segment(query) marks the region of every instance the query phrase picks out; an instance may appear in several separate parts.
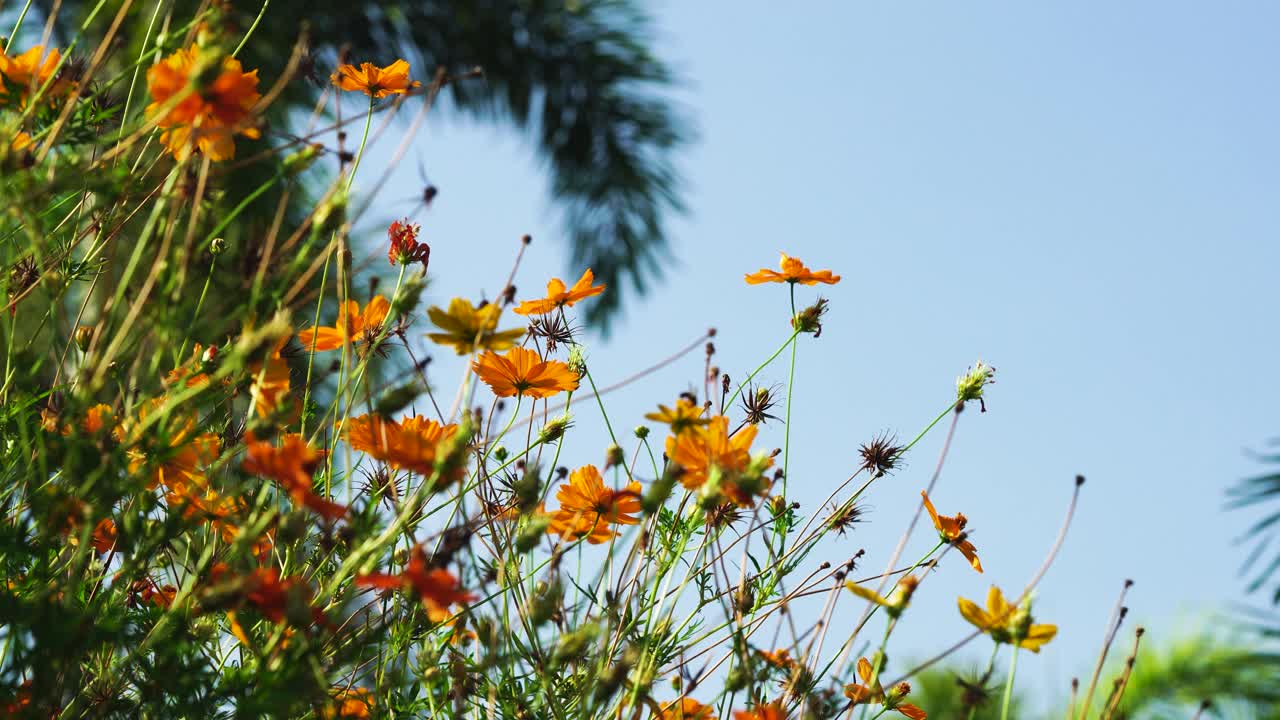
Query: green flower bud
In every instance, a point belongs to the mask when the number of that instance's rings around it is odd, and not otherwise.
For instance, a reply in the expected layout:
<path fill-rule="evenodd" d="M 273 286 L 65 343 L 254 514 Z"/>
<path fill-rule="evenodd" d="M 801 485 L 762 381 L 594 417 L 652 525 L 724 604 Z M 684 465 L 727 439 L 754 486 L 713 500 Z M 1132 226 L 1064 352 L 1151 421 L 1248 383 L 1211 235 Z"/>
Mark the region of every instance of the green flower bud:
<path fill-rule="evenodd" d="M 284 172 L 288 175 L 295 176 L 307 170 L 319 156 L 324 147 L 319 144 L 312 144 L 286 156 L 283 161 Z"/>

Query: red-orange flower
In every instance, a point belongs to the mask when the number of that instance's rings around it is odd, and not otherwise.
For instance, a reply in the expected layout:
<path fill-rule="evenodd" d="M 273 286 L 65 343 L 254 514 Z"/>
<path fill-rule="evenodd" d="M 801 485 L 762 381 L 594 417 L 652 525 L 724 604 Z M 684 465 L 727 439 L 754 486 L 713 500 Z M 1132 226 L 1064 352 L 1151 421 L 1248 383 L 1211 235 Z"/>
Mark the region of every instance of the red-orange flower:
<path fill-rule="evenodd" d="M 245 436 L 247 455 L 242 467 L 248 473 L 270 478 L 280 485 L 289 495 L 293 503 L 307 508 L 328 519 L 339 519 L 348 512 L 344 506 L 327 500 L 313 491 L 312 475 L 325 456 L 325 451 L 310 448 L 300 434 L 285 435 L 279 449 L 269 442 L 259 441 L 251 432 Z"/>
<path fill-rule="evenodd" d="M 522 315 L 540 315 L 552 312 L 561 307 L 571 306 L 582 299 L 600 294 L 605 290 L 605 285 L 593 286 L 594 276 L 591 269 L 587 269 L 572 288 L 567 288 L 564 282 L 558 278 L 553 278 L 547 285 L 547 294 L 545 298 L 524 301 L 513 309 L 514 313 Z"/>
<path fill-rule="evenodd" d="M 332 84 L 345 91 L 358 91 L 375 98 L 380 98 L 393 94 L 405 94 L 409 89 L 419 87 L 422 83 L 409 80 L 410 63 L 402 59 L 398 59 L 390 65 L 381 68 L 371 63 L 361 63 L 358 67 L 352 64 L 340 64 L 331 77 Z"/>
<path fill-rule="evenodd" d="M 298 576 L 282 577 L 277 569 L 257 567 L 244 574 L 236 575 L 223 563 L 216 563 L 210 571 L 211 583 L 221 585 L 269 621 L 277 624 L 287 621 L 290 604 L 310 606 L 312 591 L 304 579 Z M 311 619 L 314 624 L 324 624 L 325 619 L 320 609 L 310 608 Z M 243 630 L 236 634 L 244 643 Z M 233 630 L 239 627 L 232 616 Z"/>
<path fill-rule="evenodd" d="M 883 689 L 870 662 L 865 658 L 860 658 L 857 664 L 857 672 L 860 678 L 865 684 L 850 684 L 845 686 L 844 695 L 851 700 L 854 705 L 863 704 L 880 704 L 913 720 L 925 720 L 927 716 L 926 712 L 917 706 L 903 701 L 910 691 L 910 686 L 904 682 L 893 687 L 886 693 Z"/>
<path fill-rule="evenodd" d="M 734 720 L 786 720 L 787 714 L 782 704 L 781 699 L 767 704 L 757 704 L 749 711 L 735 711 L 734 716 Z"/>
<path fill-rule="evenodd" d="M 357 577 L 356 585 L 387 590 L 407 590 L 419 599 L 433 622 L 443 622 L 452 615 L 450 606 L 472 602 L 477 596 L 461 588 L 458 579 L 445 569 L 429 567 L 425 553 L 421 546 L 416 546 L 404 571 L 398 575 L 374 573 Z"/>
<path fill-rule="evenodd" d="M 146 109 L 147 115 L 163 130 L 160 141 L 178 160 L 184 160 L 196 149 L 214 162 L 233 158 L 235 154 L 234 134 L 240 134 L 253 139 L 260 138 L 258 128 L 246 125 L 252 109 L 262 97 L 257 89 L 259 81 L 256 70 L 245 73 L 239 60 L 232 57 L 222 57 L 218 75 L 205 85 L 197 86 L 193 84 L 203 77 L 201 62 L 218 62 L 201 57 L 196 47 L 178 50 L 147 70 L 147 80 L 152 102 Z"/>
<path fill-rule="evenodd" d="M 388 254 L 389 262 L 393 265 L 404 265 L 420 261 L 425 266 L 429 259 L 430 248 L 427 244 L 418 242 L 418 236 L 420 232 L 420 225 L 409 222 L 407 218 L 402 221 L 393 221 L 388 228 L 389 247 Z"/>
<path fill-rule="evenodd" d="M 118 535 L 116 523 L 110 518 L 105 518 L 96 525 L 91 536 L 91 542 L 96 552 L 102 555 L 106 555 L 115 547 Z"/>
<path fill-rule="evenodd" d="M 982 567 L 973 544 L 966 539 L 965 528 L 967 524 L 967 519 L 962 513 L 958 513 L 954 516 L 942 516 L 938 514 L 926 491 L 922 491 L 923 501 L 942 540 L 953 545 L 969 562 L 977 572 L 982 573 Z"/>
<path fill-rule="evenodd" d="M 543 361 L 535 351 L 513 346 L 503 357 L 488 350 L 473 362 L 472 368 L 498 397 L 526 396 L 538 399 L 550 397 L 560 392 L 576 390 L 579 383 L 579 376 L 567 364 L 554 360 Z"/>
<path fill-rule="evenodd" d="M 641 485 L 637 482 L 631 482 L 623 490 L 613 490 L 605 486 L 598 469 L 592 465 L 587 465 L 572 472 L 568 484 L 562 485 L 556 493 L 561 508 L 551 514 L 548 532 L 573 540 L 585 537 L 590 544 L 599 544 L 619 535 L 610 525 L 633 525 L 639 522 L 633 514 L 641 511 Z"/>
<path fill-rule="evenodd" d="M 352 448 L 363 452 L 398 469 L 406 470 L 425 476 L 430 475 L 434 470 L 442 445 L 456 434 L 458 426 L 454 424 L 443 425 L 422 416 L 404 417 L 400 423 L 374 414 L 367 414 L 347 420 L 346 437 Z M 446 482 L 458 479 L 452 476 Z"/>
<path fill-rule="evenodd" d="M 771 282 L 776 283 L 788 282 L 806 285 L 825 284 L 837 284 L 842 276 L 833 275 L 831 270 L 812 271 L 799 260 L 782 253 L 780 262 L 781 272 L 768 269 L 762 269 L 754 273 L 746 274 L 744 278 L 747 283 L 753 285 Z"/>
<path fill-rule="evenodd" d="M 751 505 L 753 496 L 767 492 L 770 483 L 763 476 L 748 477 L 752 468 L 751 445 L 757 434 L 756 425 L 747 425 L 733 435 L 728 435 L 728 417 L 715 415 L 706 426 L 692 428 L 680 435 L 667 437 L 665 448 L 667 456 L 685 472 L 679 478 L 686 489 L 701 489 L 715 471 L 720 483 L 719 490 L 737 505 L 745 507 Z M 772 465 L 772 458 L 762 458 L 755 464 L 760 472 Z M 743 487 L 742 480 L 748 480 L 747 485 L 755 484 L 753 491 Z"/>
<path fill-rule="evenodd" d="M 361 312 L 357 302 L 349 299 L 339 310 L 338 319 L 334 326 L 324 326 L 302 330 L 297 336 L 306 349 L 312 348 L 313 342 L 315 351 L 325 351 L 338 349 L 349 343 L 363 343 L 367 346 L 379 338 L 391 304 L 385 297 L 379 295 L 372 298 Z"/>

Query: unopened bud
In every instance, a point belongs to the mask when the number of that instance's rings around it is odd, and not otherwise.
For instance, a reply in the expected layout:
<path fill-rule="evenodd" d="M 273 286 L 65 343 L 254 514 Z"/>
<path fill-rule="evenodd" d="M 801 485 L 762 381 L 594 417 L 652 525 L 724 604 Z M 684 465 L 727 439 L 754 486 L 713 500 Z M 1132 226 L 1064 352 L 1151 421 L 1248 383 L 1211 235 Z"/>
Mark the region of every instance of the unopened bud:
<path fill-rule="evenodd" d="M 209 251 L 211 255 L 216 256 L 223 254 L 227 248 L 227 241 L 223 238 L 219 237 L 214 239 L 210 242 Z"/>
<path fill-rule="evenodd" d="M 93 327 L 86 325 L 79 325 L 74 332 L 74 340 L 78 348 L 83 352 L 87 352 L 93 338 Z"/>
<path fill-rule="evenodd" d="M 624 465 L 625 459 L 624 451 L 618 444 L 611 444 L 606 450 L 605 469 L 615 466 Z"/>
<path fill-rule="evenodd" d="M 319 144 L 312 144 L 286 156 L 283 161 L 283 168 L 285 173 L 290 176 L 295 176 L 307 170 L 319 156 L 324 147 Z"/>

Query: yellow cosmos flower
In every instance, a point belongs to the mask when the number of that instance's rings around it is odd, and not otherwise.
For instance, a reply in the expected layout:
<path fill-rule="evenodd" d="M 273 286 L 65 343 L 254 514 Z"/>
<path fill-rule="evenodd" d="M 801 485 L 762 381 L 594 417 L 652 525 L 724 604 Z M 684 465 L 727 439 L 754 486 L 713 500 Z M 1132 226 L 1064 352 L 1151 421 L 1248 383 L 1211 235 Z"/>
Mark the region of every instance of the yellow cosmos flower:
<path fill-rule="evenodd" d="M 673 408 L 659 404 L 659 412 L 649 413 L 644 416 L 646 419 L 665 424 L 670 426 L 672 434 L 678 437 L 685 432 L 693 428 L 706 426 L 710 422 L 710 418 L 703 417 L 705 408 L 698 406 L 689 398 L 680 397 Z"/>
<path fill-rule="evenodd" d="M 576 390 L 579 383 L 579 376 L 567 364 L 554 360 L 542 360 L 536 352 L 520 347 L 513 347 L 503 357 L 488 350 L 472 363 L 472 368 L 498 397 L 526 396 L 538 399 L 550 397 L 560 392 Z"/>
<path fill-rule="evenodd" d="M 454 298 L 450 302 L 447 312 L 438 306 L 430 307 L 427 312 L 431 321 L 444 332 L 428 333 L 427 337 L 435 343 L 451 347 L 460 355 L 465 355 L 479 349 L 501 351 L 511 348 L 524 336 L 525 330 L 521 328 L 498 331 L 497 326 L 503 309 L 495 303 L 487 303 L 477 308 L 464 298 Z"/>
<path fill-rule="evenodd" d="M 888 598 L 881 595 L 873 590 L 861 586 L 851 581 L 846 582 L 846 588 L 859 597 L 885 608 L 889 615 L 896 618 L 904 611 L 909 604 L 911 598 L 919 584 L 919 579 L 909 575 L 898 582 Z"/>
<path fill-rule="evenodd" d="M 381 68 L 372 63 L 361 63 L 359 67 L 351 64 L 341 64 L 331 76 L 331 82 L 340 89 L 346 91 L 358 91 L 374 98 L 380 98 L 393 94 L 405 94 L 409 89 L 420 87 L 421 82 L 409 80 L 410 64 L 401 58 L 389 65 Z"/>
<path fill-rule="evenodd" d="M 820 283 L 831 285 L 840 282 L 841 276 L 833 275 L 831 270 L 812 271 L 799 260 L 782 253 L 780 262 L 781 272 L 768 269 L 762 269 L 754 273 L 745 274 L 744 278 L 747 284 L 777 283 L 788 282 L 811 286 Z"/>
<path fill-rule="evenodd" d="M 512 311 L 520 315 L 543 315 L 564 307 L 571 306 L 580 300 L 603 293 L 606 285 L 593 286 L 594 276 L 591 269 L 587 269 L 576 283 L 569 289 L 560 278 L 553 278 L 547 285 L 547 294 L 545 298 L 523 301 Z"/>
<path fill-rule="evenodd" d="M 1029 602 L 1024 602 L 1022 607 L 1010 606 L 1001 590 L 993 585 L 988 591 L 985 611 L 975 603 L 963 597 L 958 599 L 959 611 L 966 620 L 990 636 L 997 643 L 1015 644 L 1020 647 L 1038 653 L 1040 648 L 1052 640 L 1057 635 L 1057 626 L 1050 624 L 1033 624 L 1030 613 Z"/>

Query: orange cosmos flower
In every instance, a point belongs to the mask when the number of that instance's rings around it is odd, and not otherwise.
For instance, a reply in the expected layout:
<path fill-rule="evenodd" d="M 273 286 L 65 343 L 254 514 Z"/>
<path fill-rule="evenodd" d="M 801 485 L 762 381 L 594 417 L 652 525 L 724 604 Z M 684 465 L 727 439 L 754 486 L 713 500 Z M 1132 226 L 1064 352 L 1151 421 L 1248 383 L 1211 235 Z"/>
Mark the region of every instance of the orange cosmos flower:
<path fill-rule="evenodd" d="M 666 703 L 662 705 L 660 714 L 654 714 L 655 720 L 716 720 L 712 707 L 704 705 L 689 697 L 683 697 L 678 700 Z"/>
<path fill-rule="evenodd" d="M 153 426 L 144 433 L 142 429 L 149 414 L 163 406 L 167 400 L 162 397 L 153 399 L 139 408 L 137 419 L 127 421 L 113 430 L 118 441 L 134 445 L 128 451 L 131 472 L 137 472 L 148 464 L 148 459 L 158 462 L 149 479 L 148 490 L 163 486 L 173 492 L 187 492 L 191 486 L 203 487 L 205 483 L 204 467 L 214 461 L 221 452 L 221 438 L 214 433 L 197 433 L 198 425 L 196 417 L 181 413 L 169 423 L 161 437 L 166 446 L 156 448 L 151 446 L 141 447 L 145 436 L 152 437 L 157 434 Z"/>
<path fill-rule="evenodd" d="M 502 309 L 497 303 L 486 303 L 477 308 L 464 298 L 452 298 L 447 311 L 434 305 L 426 311 L 432 322 L 444 332 L 427 334 L 428 338 L 438 344 L 452 347 L 458 355 L 466 355 L 477 349 L 500 351 L 512 348 L 525 334 L 524 328 L 497 331 Z"/>
<path fill-rule="evenodd" d="M 786 720 L 787 714 L 783 707 L 781 699 L 767 704 L 758 704 L 749 711 L 735 711 L 734 716 L 734 720 Z"/>
<path fill-rule="evenodd" d="M 108 554 L 116 545 L 118 534 L 116 523 L 111 518 L 105 518 L 96 525 L 92 533 L 91 540 L 93 546 L 96 552 L 102 555 Z"/>
<path fill-rule="evenodd" d="M 359 67 L 351 64 L 340 64 L 331 77 L 331 82 L 340 89 L 346 91 L 358 91 L 374 98 L 380 98 L 393 94 L 405 94 L 410 89 L 420 87 L 422 83 L 409 80 L 410 63 L 402 59 L 398 59 L 390 65 L 380 68 L 372 63 L 361 63 Z"/>
<path fill-rule="evenodd" d="M 975 546 L 965 538 L 966 534 L 964 530 L 967 524 L 967 519 L 961 512 L 954 516 L 940 516 L 924 490 L 922 492 L 923 501 L 942 540 L 953 545 L 970 563 L 977 572 L 982 573 L 982 567 L 977 555 Z"/>
<path fill-rule="evenodd" d="M 313 491 L 312 475 L 325 456 L 325 451 L 312 449 L 299 434 L 289 434 L 284 437 L 281 447 L 277 448 L 270 443 L 258 441 L 251 431 L 245 438 L 247 454 L 242 467 L 248 473 L 270 478 L 280 485 L 289 495 L 293 504 L 305 507 L 330 520 L 337 520 L 347 513 L 346 507 L 325 499 Z"/>
<path fill-rule="evenodd" d="M 6 95 L 10 86 L 16 88 L 24 106 L 33 84 L 37 91 L 52 79 L 61 61 L 60 50 L 53 48 L 47 49 L 42 45 L 36 45 L 20 55 L 10 58 L 0 51 L 0 96 Z M 56 92 L 59 83 L 55 82 L 49 89 L 49 94 Z"/>
<path fill-rule="evenodd" d="M 375 706 L 374 697 L 370 691 L 364 688 L 336 688 L 332 695 L 332 703 L 323 709 L 321 717 L 327 720 L 335 720 L 345 718 L 352 718 L 362 720 L 370 718 L 370 712 Z"/>
<path fill-rule="evenodd" d="M 963 597 L 958 599 L 959 612 L 969 622 L 990 636 L 997 643 L 1015 644 L 1020 647 L 1038 653 L 1041 647 L 1051 641 L 1057 635 L 1057 626 L 1050 624 L 1035 624 L 1031 621 L 1029 603 L 1024 603 L 1025 609 L 1010 605 L 1001 590 L 993 585 L 988 592 L 985 611 L 973 602 Z"/>
<path fill-rule="evenodd" d="M 397 575 L 374 573 L 357 577 L 356 585 L 387 590 L 407 590 L 418 597 L 431 620 L 438 623 L 447 620 L 452 614 L 450 607 L 455 604 L 464 604 L 474 601 L 477 596 L 462 589 L 456 577 L 443 568 L 430 568 L 425 553 L 420 545 L 415 547 L 408 564 L 402 573 Z"/>
<path fill-rule="evenodd" d="M 769 282 L 778 283 L 786 282 L 791 283 L 797 283 L 810 286 L 820 283 L 831 285 L 840 282 L 841 276 L 833 275 L 831 270 L 812 271 L 799 260 L 782 253 L 780 262 L 781 272 L 768 269 L 762 269 L 754 273 L 747 274 L 744 278 L 747 284 L 755 285 Z"/>
<path fill-rule="evenodd" d="M 188 387 L 200 387 L 208 384 L 211 377 L 204 371 L 211 367 L 216 359 L 218 350 L 217 346 L 211 346 L 206 349 L 201 343 L 196 343 L 193 348 L 191 360 L 171 370 L 166 376 L 164 381 L 166 385 L 175 385 L 180 383 Z"/>
<path fill-rule="evenodd" d="M 572 391 L 578 389 L 579 377 L 567 364 L 555 360 L 543 361 L 536 352 L 520 347 L 513 347 L 502 357 L 488 350 L 472 363 L 472 368 L 498 397 L 508 397 L 520 395 L 538 399 L 550 397 L 562 391 Z"/>
<path fill-rule="evenodd" d="M 591 269 L 587 269 L 573 287 L 567 289 L 565 284 L 560 278 L 553 278 L 547 285 L 547 295 L 544 299 L 529 300 L 522 302 L 513 310 L 516 314 L 525 315 L 540 315 L 550 313 L 561 307 L 571 306 L 582 299 L 600 294 L 605 290 L 605 285 L 593 286 L 594 276 Z"/>
<path fill-rule="evenodd" d="M 732 436 L 728 435 L 728 417 L 714 416 L 705 427 L 694 428 L 680 436 L 668 436 L 664 450 L 670 459 L 684 470 L 679 480 L 688 489 L 701 489 L 712 475 L 714 468 L 719 470 L 720 491 L 737 505 L 745 507 L 751 505 L 753 495 L 766 493 L 770 482 L 762 476 L 750 477 L 752 469 L 761 472 L 772 465 L 772 459 L 762 456 L 757 463 L 753 463 L 750 450 L 757 433 L 757 426 L 747 425 Z M 742 485 L 756 485 L 752 493 Z"/>
<path fill-rule="evenodd" d="M 771 666 L 782 669 L 788 669 L 795 664 L 795 660 L 791 658 L 789 649 L 784 648 L 775 651 L 757 650 L 757 654 L 763 659 L 765 663 Z"/>
<path fill-rule="evenodd" d="M 895 686 L 886 694 L 875 675 L 871 663 L 865 658 L 860 658 L 857 664 L 857 673 L 866 685 L 856 684 L 845 685 L 844 694 L 855 704 L 880 704 L 913 720 L 925 720 L 927 714 L 919 707 L 903 701 L 910 691 L 910 685 L 904 682 Z"/>
<path fill-rule="evenodd" d="M 585 537 L 590 544 L 599 544 L 619 535 L 609 525 L 634 525 L 640 521 L 632 514 L 640 512 L 641 485 L 637 482 L 631 482 L 623 490 L 613 490 L 606 487 L 597 468 L 592 465 L 587 465 L 571 473 L 569 484 L 560 486 L 556 494 L 561 508 L 552 514 L 548 532 L 573 540 Z"/>
<path fill-rule="evenodd" d="M 177 594 L 177 589 L 174 585 L 168 584 L 161 586 L 148 576 L 132 583 L 129 590 L 128 602 L 131 607 L 135 606 L 140 602 L 144 604 L 150 604 L 165 610 L 170 608 Z"/>
<path fill-rule="evenodd" d="M 362 312 L 357 302 L 349 299 L 339 310 L 338 319 L 334 326 L 312 328 L 300 331 L 298 337 L 306 349 L 312 348 L 314 342 L 315 351 L 325 351 L 338 349 L 349 343 L 364 343 L 367 349 L 382 334 L 383 326 L 390 308 L 390 302 L 384 297 L 379 295 L 372 298 Z"/>
<path fill-rule="evenodd" d="M 33 140 L 30 134 L 19 131 L 10 142 L 10 149 L 15 152 L 19 152 L 31 146 Z M 4 94 L 0 91 L 0 95 Z"/>
<path fill-rule="evenodd" d="M 459 426 L 453 424 L 444 425 L 421 416 L 407 417 L 398 422 L 373 414 L 367 414 L 347 420 L 346 439 L 352 448 L 363 452 L 398 469 L 410 471 L 426 477 L 434 471 L 441 444 L 456 435 Z M 447 480 L 454 481 L 456 477 Z"/>
<path fill-rule="evenodd" d="M 205 75 L 202 63 L 211 61 L 201 57 L 196 47 L 178 50 L 147 70 L 147 81 L 152 100 L 145 112 L 157 126 L 165 130 L 159 140 L 179 160 L 184 160 L 197 150 L 213 161 L 221 161 L 235 157 L 234 134 L 256 139 L 261 135 L 257 128 L 245 125 L 252 109 L 262 97 L 258 90 L 257 70 L 245 73 L 239 60 L 232 57 L 222 57 L 220 71 L 210 82 L 201 86 L 192 85 Z"/>
<path fill-rule="evenodd" d="M 297 397 L 289 398 L 290 384 L 290 372 L 287 360 L 283 357 L 282 352 L 288 341 L 288 336 L 277 341 L 265 361 L 251 364 L 249 370 L 253 379 L 250 392 L 257 414 L 263 418 L 267 418 L 277 411 L 286 399 L 291 399 L 293 420 L 301 412 L 301 402 Z"/>
<path fill-rule="evenodd" d="M 705 408 L 698 406 L 690 399 L 686 397 L 682 397 L 677 400 L 674 408 L 659 404 L 659 412 L 649 413 L 644 416 L 646 419 L 665 424 L 670 426 L 672 434 L 678 436 L 692 428 L 707 426 L 711 419 L 703 417 Z"/>

